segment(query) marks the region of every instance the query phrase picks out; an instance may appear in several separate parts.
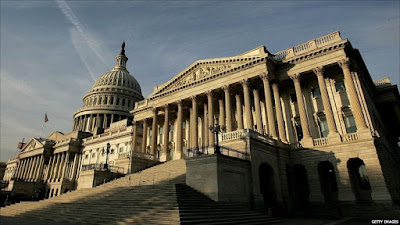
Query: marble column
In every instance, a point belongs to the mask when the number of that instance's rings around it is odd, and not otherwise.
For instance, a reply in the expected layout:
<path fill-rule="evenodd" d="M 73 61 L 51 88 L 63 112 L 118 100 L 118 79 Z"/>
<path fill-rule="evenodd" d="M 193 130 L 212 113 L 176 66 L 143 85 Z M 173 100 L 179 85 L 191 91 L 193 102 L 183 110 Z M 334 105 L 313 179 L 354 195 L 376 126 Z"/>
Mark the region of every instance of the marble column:
<path fill-rule="evenodd" d="M 287 142 L 285 128 L 283 117 L 282 109 L 279 92 L 277 83 L 273 83 L 272 86 L 274 97 L 275 103 L 275 107 L 277 120 L 279 135 L 279 139 L 283 142 Z"/>
<path fill-rule="evenodd" d="M 27 171 L 28 169 L 28 158 L 24 158 L 23 170 L 21 178 L 24 179 L 26 178 Z"/>
<path fill-rule="evenodd" d="M 75 178 L 77 173 L 76 169 L 77 171 L 78 162 L 79 160 L 78 153 L 75 153 L 74 158 L 73 166 L 72 168 L 72 172 L 71 181 L 75 180 Z"/>
<path fill-rule="evenodd" d="M 44 161 L 44 159 L 43 155 L 40 155 L 39 166 L 39 167 L 38 171 L 35 177 L 35 181 L 37 182 L 40 181 L 43 175 Z"/>
<path fill-rule="evenodd" d="M 28 157 L 30 158 L 27 158 L 27 168 L 25 178 L 27 180 L 29 180 L 30 176 L 30 172 L 32 171 L 32 164 L 31 166 L 32 162 L 32 157 Z"/>
<path fill-rule="evenodd" d="M 263 134 L 263 127 L 262 122 L 261 111 L 259 95 L 259 91 L 257 89 L 253 89 L 254 102 L 254 106 L 256 115 L 256 123 L 257 129 L 256 129 L 258 133 Z"/>
<path fill-rule="evenodd" d="M 37 166 L 37 158 L 38 157 L 34 156 L 32 157 L 31 158 L 31 163 L 30 165 L 31 169 L 29 173 L 28 178 L 30 181 L 33 180 L 34 173 L 37 171 L 36 164 Z"/>
<path fill-rule="evenodd" d="M 205 147 L 209 146 L 208 139 L 208 115 L 207 108 L 208 108 L 206 103 L 204 103 L 203 113 L 204 111 L 203 120 L 203 147 Z"/>
<path fill-rule="evenodd" d="M 208 91 L 207 93 L 208 107 L 208 120 L 209 126 L 214 126 L 214 115 L 213 106 L 212 95 L 212 91 Z M 208 145 L 210 146 L 214 146 L 215 144 L 215 142 L 214 133 L 210 132 L 212 131 L 208 129 Z M 208 126 L 207 128 L 209 128 Z"/>
<path fill-rule="evenodd" d="M 367 129 L 359 99 L 355 88 L 350 69 L 350 63 L 349 59 L 345 59 L 338 62 L 339 66 L 342 68 L 344 77 L 344 81 L 346 85 L 348 95 L 350 103 L 351 109 L 352 109 L 356 124 L 357 128 L 357 133 L 358 131 Z"/>
<path fill-rule="evenodd" d="M 133 121 L 133 130 L 132 141 L 131 152 L 135 152 L 137 151 L 136 147 L 137 149 L 137 137 L 138 123 L 137 121 Z"/>
<path fill-rule="evenodd" d="M 328 94 L 326 84 L 324 78 L 324 74 L 323 76 L 324 69 L 320 67 L 318 67 L 314 69 L 313 70 L 317 77 L 320 91 L 325 114 L 329 130 L 329 136 L 335 135 L 338 136 L 337 128 L 334 119 L 333 113 Z"/>
<path fill-rule="evenodd" d="M 226 131 L 228 132 L 232 131 L 232 116 L 231 99 L 229 90 L 229 86 L 227 85 L 223 87 L 224 92 L 225 96 L 225 101 L 226 119 Z"/>
<path fill-rule="evenodd" d="M 241 98 L 239 94 L 237 94 L 236 96 L 235 94 L 236 103 L 237 119 L 237 128 L 238 130 L 242 130 L 244 128 L 243 123 L 243 116 L 242 107 Z"/>
<path fill-rule="evenodd" d="M 60 177 L 62 182 L 66 177 L 65 176 L 65 175 L 67 168 L 67 167 L 69 160 L 69 152 L 65 152 L 64 155 L 65 153 L 63 168 L 62 166 L 62 171 L 61 175 Z"/>
<path fill-rule="evenodd" d="M 152 153 L 155 157 L 157 154 L 157 138 L 158 134 L 157 125 L 157 118 L 158 112 L 157 108 L 153 108 L 152 112 L 153 112 L 152 128 L 151 145 L 151 155 Z"/>
<path fill-rule="evenodd" d="M 241 82 L 243 89 L 244 96 L 245 112 L 245 116 L 246 124 L 245 128 L 248 129 L 253 129 L 253 124 L 251 106 L 251 101 L 249 89 L 249 82 L 246 78 L 246 80 L 242 80 Z"/>
<path fill-rule="evenodd" d="M 193 138 L 192 148 L 193 150 L 197 150 L 198 148 L 198 116 L 197 101 L 196 96 L 192 96 L 191 98 L 192 104 L 192 114 L 193 118 L 192 122 L 193 122 L 191 129 L 192 132 L 191 132 L 190 136 L 194 137 Z"/>
<path fill-rule="evenodd" d="M 296 74 L 289 77 L 294 81 L 294 83 L 296 95 L 298 106 L 300 117 L 301 125 L 303 134 L 303 138 L 302 141 L 309 139 L 312 141 L 312 138 L 310 134 L 308 121 L 305 109 L 305 105 L 304 103 L 302 91 L 300 83 L 300 74 Z"/>
<path fill-rule="evenodd" d="M 177 126 L 176 130 L 177 134 L 177 140 L 175 153 L 175 159 L 179 159 L 183 158 L 182 150 L 183 144 L 183 133 L 182 135 L 183 129 L 183 109 L 182 102 L 180 99 L 177 103 L 178 107 L 177 120 Z"/>
<path fill-rule="evenodd" d="M 54 156 L 50 156 L 48 166 L 47 164 L 46 173 L 46 177 L 45 175 L 44 179 L 46 182 L 49 178 L 50 180 L 50 175 L 52 167 L 52 161 L 54 160 Z"/>
<path fill-rule="evenodd" d="M 64 165 L 65 159 L 66 155 L 65 157 L 65 152 L 61 152 L 63 153 L 60 153 L 60 160 L 58 164 L 58 169 L 56 178 L 59 179 L 61 178 Z"/>
<path fill-rule="evenodd" d="M 103 128 L 104 130 L 107 126 L 107 114 L 104 114 L 103 119 Z"/>
<path fill-rule="evenodd" d="M 265 73 L 260 76 L 262 79 L 264 87 L 265 99 L 267 113 L 268 129 L 269 133 L 272 137 L 277 138 L 277 135 L 275 125 L 275 120 L 273 110 L 272 97 L 271 93 L 271 89 L 270 84 L 271 74 L 267 73 Z"/>
<path fill-rule="evenodd" d="M 162 152 L 161 156 L 160 161 L 165 161 L 170 160 L 170 155 L 168 152 L 169 146 L 168 148 L 169 142 L 169 105 L 165 105 L 164 108 L 164 116 L 163 135 L 163 145 Z"/>
<path fill-rule="evenodd" d="M 225 124 L 225 116 L 224 101 L 221 99 L 218 100 L 219 106 L 219 124 L 222 126 L 226 125 Z"/>
<path fill-rule="evenodd" d="M 142 145 L 142 153 L 147 153 L 146 149 L 147 145 L 147 119 L 144 119 L 143 122 L 143 130 Z"/>

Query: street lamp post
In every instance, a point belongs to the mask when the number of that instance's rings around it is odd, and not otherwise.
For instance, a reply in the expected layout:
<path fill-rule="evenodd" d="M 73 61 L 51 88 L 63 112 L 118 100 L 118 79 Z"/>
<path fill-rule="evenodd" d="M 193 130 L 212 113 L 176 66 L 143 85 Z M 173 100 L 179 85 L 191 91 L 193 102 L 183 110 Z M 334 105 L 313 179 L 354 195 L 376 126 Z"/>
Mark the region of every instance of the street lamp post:
<path fill-rule="evenodd" d="M 219 125 L 218 118 L 215 118 L 215 124 L 213 127 L 211 124 L 209 128 L 212 133 L 215 133 L 216 138 L 215 149 L 215 154 L 221 154 L 220 149 L 218 135 L 220 132 L 224 132 L 226 128 L 225 125 Z"/>
<path fill-rule="evenodd" d="M 108 158 L 110 151 L 110 147 L 111 147 L 110 143 L 107 143 L 106 156 L 106 160 L 104 166 L 104 168 L 108 170 Z"/>

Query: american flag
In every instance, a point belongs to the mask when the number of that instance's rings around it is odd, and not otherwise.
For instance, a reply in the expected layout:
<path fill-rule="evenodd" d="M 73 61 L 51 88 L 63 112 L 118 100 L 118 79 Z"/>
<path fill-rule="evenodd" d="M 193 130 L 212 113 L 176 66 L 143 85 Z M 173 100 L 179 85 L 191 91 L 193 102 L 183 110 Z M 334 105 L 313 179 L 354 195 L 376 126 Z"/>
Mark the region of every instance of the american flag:
<path fill-rule="evenodd" d="M 45 114 L 44 120 L 44 124 L 45 123 L 49 121 L 47 114 L 47 111 Z"/>

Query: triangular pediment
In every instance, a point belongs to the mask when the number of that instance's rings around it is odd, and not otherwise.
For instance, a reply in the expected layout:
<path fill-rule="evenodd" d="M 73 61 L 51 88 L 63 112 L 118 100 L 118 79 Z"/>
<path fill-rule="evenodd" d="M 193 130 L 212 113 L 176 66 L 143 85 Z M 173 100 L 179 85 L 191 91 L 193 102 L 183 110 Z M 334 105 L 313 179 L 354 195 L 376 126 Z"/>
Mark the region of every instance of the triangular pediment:
<path fill-rule="evenodd" d="M 265 57 L 268 53 L 264 46 L 261 46 L 257 48 L 233 57 L 219 58 L 210 59 L 202 60 L 198 60 L 167 82 L 154 88 L 153 93 L 148 97 L 156 96 L 177 88 L 194 83 L 201 80 L 206 79 L 220 73 L 232 71 L 237 68 L 261 57 Z"/>
<path fill-rule="evenodd" d="M 40 140 L 41 139 L 33 138 L 22 148 L 21 153 L 30 151 L 34 149 L 37 149 L 43 147 L 43 145 Z"/>
<path fill-rule="evenodd" d="M 58 141 L 63 139 L 64 135 L 62 132 L 58 131 L 53 131 L 47 138 L 47 139 L 52 140 L 57 142 Z"/>

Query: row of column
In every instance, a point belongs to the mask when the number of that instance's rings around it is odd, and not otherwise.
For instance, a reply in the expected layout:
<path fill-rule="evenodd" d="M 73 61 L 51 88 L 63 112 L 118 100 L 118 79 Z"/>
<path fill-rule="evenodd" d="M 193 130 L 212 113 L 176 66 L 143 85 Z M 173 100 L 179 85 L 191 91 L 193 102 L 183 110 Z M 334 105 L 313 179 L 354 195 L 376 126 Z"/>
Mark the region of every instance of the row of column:
<path fill-rule="evenodd" d="M 251 97 L 249 83 L 248 79 L 240 82 L 243 88 L 244 108 L 244 113 L 245 117 L 243 118 L 241 95 L 235 94 L 237 117 L 237 130 L 245 129 L 254 129 Z M 213 91 L 206 92 L 207 101 L 204 105 L 203 127 L 205 135 L 202 140 L 204 146 L 213 146 L 215 141 L 215 135 L 208 129 L 210 125 L 214 125 L 214 120 Z M 224 97 L 218 100 L 219 110 L 219 120 L 221 125 L 225 125 L 227 132 L 233 131 L 233 115 L 231 101 L 230 84 L 223 87 Z M 275 120 L 272 101 L 273 100 L 271 91 L 270 78 L 269 74 L 264 74 L 260 76 L 263 81 L 266 100 L 266 106 L 268 126 L 268 132 L 272 137 L 277 138 L 277 132 L 275 128 Z M 191 102 L 190 119 L 190 127 L 191 149 L 198 149 L 198 108 L 197 96 L 190 97 Z M 278 84 L 272 84 L 273 94 L 275 99 L 276 111 L 278 122 L 279 138 L 285 142 L 287 141 L 285 131 L 283 117 L 278 88 Z M 182 154 L 183 136 L 182 132 L 183 114 L 182 100 L 175 103 L 177 105 L 176 140 L 177 155 Z M 262 122 L 261 109 L 259 93 L 258 89 L 253 89 L 254 103 L 256 118 L 256 125 L 258 133 L 264 133 L 264 128 Z M 164 105 L 164 110 L 163 143 L 162 154 L 166 156 L 168 151 L 169 117 L 169 105 Z M 152 130 L 152 135 L 150 143 L 151 149 L 151 153 L 156 154 L 157 140 L 158 108 L 153 109 Z M 148 126 L 147 119 L 141 121 L 143 124 L 143 135 L 141 152 L 146 152 L 147 144 L 147 132 Z M 138 121 L 134 122 L 133 143 L 136 143 L 137 129 Z"/>
<path fill-rule="evenodd" d="M 43 155 L 36 155 L 30 157 L 24 158 L 19 161 L 18 165 L 13 177 L 16 179 L 20 179 L 28 181 L 36 181 L 40 179 L 40 175 L 42 171 L 44 163 L 43 160 Z"/>
<path fill-rule="evenodd" d="M 359 130 L 363 130 L 367 129 L 360 103 L 354 84 L 349 67 L 350 63 L 348 59 L 338 61 L 338 65 L 342 68 L 346 87 L 350 103 L 356 123 L 357 129 Z M 329 132 L 328 136 L 333 137 L 339 137 L 338 131 L 336 126 L 330 101 L 328 94 L 324 76 L 324 68 L 318 67 L 313 69 L 313 72 L 316 74 L 321 95 L 324 111 L 327 121 Z M 301 79 L 301 74 L 295 74 L 290 76 L 294 83 L 295 91 L 298 104 L 301 126 L 303 134 L 303 139 L 312 139 L 309 129 L 309 125 L 307 116 L 306 111 L 305 103 L 303 99 L 303 95 L 301 85 L 300 83 Z M 278 118 L 278 126 L 280 120 Z"/>
<path fill-rule="evenodd" d="M 252 89 L 254 103 L 255 121 L 253 121 L 253 117 L 250 86 L 247 79 L 241 81 L 240 83 L 243 89 L 244 109 L 244 114 L 242 111 L 242 99 L 239 94 L 235 94 L 237 118 L 237 129 L 254 129 L 260 133 L 268 133 L 270 136 L 283 142 L 287 142 L 285 124 L 283 117 L 283 112 L 280 99 L 279 88 L 276 82 L 271 83 L 271 73 L 265 73 L 259 76 L 262 79 L 265 99 L 266 121 L 265 128 L 263 126 L 259 92 L 257 89 Z M 359 101 L 351 75 L 348 60 L 343 60 L 337 63 L 342 68 L 346 85 L 348 92 L 350 104 L 352 108 L 357 127 L 360 130 L 367 128 Z M 329 129 L 329 136 L 340 138 L 334 118 L 333 112 L 328 94 L 324 76 L 324 68 L 318 67 L 313 70 L 317 77 L 322 99 L 323 106 Z M 312 140 L 302 91 L 300 74 L 289 75 L 293 81 L 298 104 L 301 126 L 303 133 L 303 140 Z M 207 100 L 204 104 L 204 114 L 203 118 L 204 136 L 202 141 L 204 146 L 214 146 L 215 135 L 207 128 L 214 123 L 213 91 L 206 92 Z M 219 118 L 220 124 L 226 126 L 226 131 L 229 132 L 233 130 L 230 85 L 222 87 L 224 94 L 224 98 L 218 100 L 219 110 Z M 191 149 L 198 149 L 198 123 L 197 96 L 190 97 L 191 102 L 190 119 L 190 127 Z M 182 132 L 183 116 L 183 111 L 182 100 L 175 103 L 177 105 L 176 140 L 176 154 L 182 154 L 183 136 Z M 164 119 L 162 155 L 168 155 L 169 113 L 169 105 L 164 105 Z M 151 149 L 151 154 L 156 154 L 157 150 L 157 142 L 158 108 L 153 109 L 152 130 L 152 135 L 150 143 Z M 147 143 L 147 132 L 148 126 L 147 119 L 141 121 L 143 124 L 143 135 L 141 151 L 146 153 Z M 137 130 L 134 127 L 133 143 L 136 143 Z M 138 122 L 133 123 L 137 126 Z M 273 105 L 274 100 L 275 108 Z"/>
<path fill-rule="evenodd" d="M 47 167 L 46 171 L 43 175 L 43 180 L 50 180 L 50 181 L 54 180 L 58 180 L 58 181 L 65 177 L 65 173 L 66 171 L 67 165 L 69 162 L 69 152 L 63 152 L 52 155 L 51 157 L 50 157 L 48 166 Z"/>
<path fill-rule="evenodd" d="M 122 120 L 124 116 L 116 114 L 92 114 L 88 115 L 83 115 L 79 117 L 74 119 L 74 123 L 73 128 L 74 131 L 78 130 L 83 131 L 93 131 L 95 127 L 99 127 L 104 129 L 108 127 L 111 123 Z"/>

